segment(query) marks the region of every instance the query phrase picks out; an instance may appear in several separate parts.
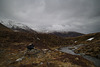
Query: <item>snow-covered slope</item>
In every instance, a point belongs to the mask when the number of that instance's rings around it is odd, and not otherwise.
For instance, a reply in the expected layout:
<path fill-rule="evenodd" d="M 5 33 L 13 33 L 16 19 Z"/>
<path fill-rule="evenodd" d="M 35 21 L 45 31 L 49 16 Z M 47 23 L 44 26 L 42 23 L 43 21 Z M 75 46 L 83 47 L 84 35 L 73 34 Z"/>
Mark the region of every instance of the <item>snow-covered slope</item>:
<path fill-rule="evenodd" d="M 16 32 L 22 31 L 23 32 L 36 32 L 32 30 L 32 29 L 25 25 L 20 23 L 17 23 L 13 21 L 9 20 L 10 21 L 1 21 L 0 23 L 11 29 L 12 29 Z"/>

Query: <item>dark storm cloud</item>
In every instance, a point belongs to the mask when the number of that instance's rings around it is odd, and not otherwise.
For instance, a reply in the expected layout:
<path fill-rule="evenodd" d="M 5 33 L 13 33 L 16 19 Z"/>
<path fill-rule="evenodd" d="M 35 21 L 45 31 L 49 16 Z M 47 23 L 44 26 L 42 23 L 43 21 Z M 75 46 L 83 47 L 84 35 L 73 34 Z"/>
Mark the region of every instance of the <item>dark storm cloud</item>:
<path fill-rule="evenodd" d="M 76 31 L 84 33 L 86 33 L 99 32 L 100 30 L 100 0 L 0 0 L 0 18 L 6 19 L 5 18 L 14 20 L 18 22 L 23 23 L 28 25 L 34 29 L 38 31 L 47 31 L 45 30 L 52 31 Z"/>

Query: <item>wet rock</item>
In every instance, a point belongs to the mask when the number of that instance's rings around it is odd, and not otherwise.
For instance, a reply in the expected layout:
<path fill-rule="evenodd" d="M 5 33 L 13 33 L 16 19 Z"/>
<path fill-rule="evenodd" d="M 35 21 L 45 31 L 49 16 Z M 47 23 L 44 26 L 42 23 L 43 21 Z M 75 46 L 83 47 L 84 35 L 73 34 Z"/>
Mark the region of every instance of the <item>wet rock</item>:
<path fill-rule="evenodd" d="M 37 40 L 40 40 L 40 38 L 37 38 Z"/>
<path fill-rule="evenodd" d="M 78 56 L 77 58 L 76 56 L 75 60 L 79 60 Z"/>
<path fill-rule="evenodd" d="M 23 60 L 25 58 L 23 57 L 19 58 L 15 61 L 18 62 L 19 62 Z"/>
<path fill-rule="evenodd" d="M 47 53 L 48 49 L 42 49 L 43 53 Z"/>
<path fill-rule="evenodd" d="M 55 51 L 60 51 L 57 49 L 55 49 Z"/>
<path fill-rule="evenodd" d="M 44 62 L 40 62 L 41 66 L 43 63 Z"/>

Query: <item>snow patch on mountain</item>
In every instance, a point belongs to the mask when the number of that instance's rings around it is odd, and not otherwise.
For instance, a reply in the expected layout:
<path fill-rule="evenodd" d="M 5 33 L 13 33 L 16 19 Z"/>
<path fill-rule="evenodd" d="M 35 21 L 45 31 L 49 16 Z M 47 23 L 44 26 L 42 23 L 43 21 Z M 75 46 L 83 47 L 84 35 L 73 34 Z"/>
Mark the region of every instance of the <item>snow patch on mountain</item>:
<path fill-rule="evenodd" d="M 6 22 L 1 21 L 1 23 L 9 28 L 19 28 L 28 30 L 31 29 L 27 26 L 23 24 L 14 22 L 15 21 L 8 20 L 10 21 Z"/>
<path fill-rule="evenodd" d="M 16 32 L 17 30 L 17 32 L 21 30 L 32 31 L 34 31 L 32 29 L 25 25 L 20 23 L 16 23 L 15 21 L 10 20 L 8 21 L 1 21 L 0 23 L 11 29 L 12 29 Z"/>

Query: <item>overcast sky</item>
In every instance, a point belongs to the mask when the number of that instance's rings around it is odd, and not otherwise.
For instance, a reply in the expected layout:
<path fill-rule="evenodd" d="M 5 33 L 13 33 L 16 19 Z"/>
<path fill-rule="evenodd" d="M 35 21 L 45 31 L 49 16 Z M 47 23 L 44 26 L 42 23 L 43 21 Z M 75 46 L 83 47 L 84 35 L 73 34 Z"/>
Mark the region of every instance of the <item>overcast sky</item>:
<path fill-rule="evenodd" d="M 10 19 L 20 23 L 26 24 L 27 25 L 33 29 L 41 32 L 44 31 L 75 31 L 83 33 L 89 33 L 100 32 L 100 0 L 0 0 L 0 19 Z"/>

